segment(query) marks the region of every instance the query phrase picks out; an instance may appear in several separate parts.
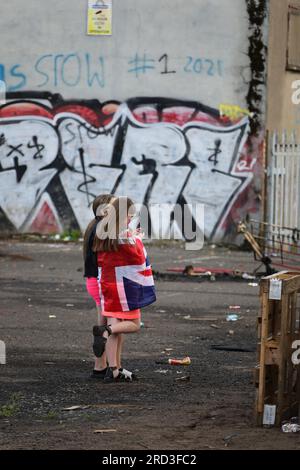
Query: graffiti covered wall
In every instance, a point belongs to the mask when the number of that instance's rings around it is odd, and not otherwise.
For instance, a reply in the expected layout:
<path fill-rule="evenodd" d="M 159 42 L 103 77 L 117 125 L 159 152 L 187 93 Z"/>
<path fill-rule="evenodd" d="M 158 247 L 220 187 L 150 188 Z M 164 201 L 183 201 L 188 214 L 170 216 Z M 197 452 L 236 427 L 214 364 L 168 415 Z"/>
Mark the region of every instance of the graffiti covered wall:
<path fill-rule="evenodd" d="M 115 0 L 113 37 L 102 39 L 101 48 L 83 33 L 72 43 L 78 45 L 78 53 L 68 46 L 71 38 L 66 38 L 64 51 L 58 51 L 57 38 L 54 34 L 50 51 L 44 37 L 23 54 L 12 51 L 0 57 L 0 77 L 7 85 L 8 101 L 0 107 L 0 230 L 48 233 L 80 228 L 84 230 L 91 217 L 91 202 L 97 194 L 105 192 L 130 196 L 138 203 L 167 203 L 171 205 L 197 202 L 205 204 L 205 237 L 211 240 L 233 240 L 235 235 L 234 223 L 247 214 L 257 214 L 263 137 L 264 81 L 265 2 L 248 0 L 225 0 L 220 7 L 220 2 L 203 0 L 196 2 L 191 0 L 186 8 L 176 0 L 181 11 L 180 19 L 186 34 L 184 43 L 173 41 L 177 25 L 167 20 L 169 0 L 158 4 L 151 22 L 162 30 L 160 41 L 148 30 L 141 36 L 140 26 L 147 23 L 150 13 L 149 2 L 132 0 L 122 3 Z M 28 7 L 36 7 L 35 18 L 43 17 L 38 5 L 44 3 L 46 10 L 49 2 L 31 0 Z M 77 30 L 80 15 L 87 2 L 79 1 L 74 13 Z M 127 17 L 132 29 L 125 32 L 121 14 Z M 69 9 L 54 0 L 63 18 Z M 232 31 L 228 31 L 223 18 L 232 16 Z M 137 51 L 132 50 L 132 35 L 139 46 Z M 218 46 L 221 37 L 231 49 Z M 195 23 L 195 12 L 199 12 L 199 2 L 203 11 Z M 39 26 L 31 22 L 31 37 Z M 8 50 L 10 33 L 4 28 Z M 132 6 L 141 14 L 129 15 Z M 150 220 L 155 230 L 155 217 Z M 202 44 L 199 52 L 199 38 Z"/>

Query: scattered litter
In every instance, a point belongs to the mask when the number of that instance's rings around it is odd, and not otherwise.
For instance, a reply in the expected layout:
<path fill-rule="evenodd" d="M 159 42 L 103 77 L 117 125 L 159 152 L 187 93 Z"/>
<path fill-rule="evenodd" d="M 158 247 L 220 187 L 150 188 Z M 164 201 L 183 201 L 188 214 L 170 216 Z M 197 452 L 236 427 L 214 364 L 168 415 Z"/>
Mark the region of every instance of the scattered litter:
<path fill-rule="evenodd" d="M 300 432 L 300 425 L 291 423 L 287 423 L 282 426 L 282 431 L 285 433 L 295 433 Z"/>
<path fill-rule="evenodd" d="M 173 365 L 182 365 L 186 366 L 191 364 L 191 360 L 190 357 L 186 357 L 182 359 L 171 359 L 173 358 L 161 360 L 156 361 L 154 362 L 158 365 L 168 365 L 166 364 Z"/>
<path fill-rule="evenodd" d="M 31 300 L 31 298 L 26 299 L 28 300 L 29 303 Z"/>
<path fill-rule="evenodd" d="M 140 322 L 140 327 L 142 328 L 146 327 L 145 326 L 144 322 Z"/>
<path fill-rule="evenodd" d="M 239 306 L 229 306 L 229 310 L 239 310 L 242 308 Z"/>
<path fill-rule="evenodd" d="M 229 322 L 235 322 L 239 320 L 239 316 L 235 314 L 230 314 L 226 316 L 226 321 Z"/>
<path fill-rule="evenodd" d="M 67 307 L 74 307 L 74 304 L 66 304 Z"/>
<path fill-rule="evenodd" d="M 67 408 L 63 408 L 62 411 L 69 411 L 82 410 L 90 408 L 90 405 L 78 405 L 76 406 L 72 406 Z"/>
<path fill-rule="evenodd" d="M 214 324 L 211 324 L 210 326 L 211 328 L 220 329 L 220 327 Z"/>
<path fill-rule="evenodd" d="M 117 432 L 117 430 L 115 429 L 103 429 L 101 430 L 94 430 L 94 433 L 108 433 Z"/>
<path fill-rule="evenodd" d="M 290 421 L 283 423 L 282 427 L 282 431 L 285 433 L 295 433 L 300 432 L 300 428 L 299 421 L 298 417 L 293 417 L 295 418 L 291 418 Z"/>
<path fill-rule="evenodd" d="M 188 315 L 182 318 L 186 319 L 184 320 L 188 320 L 191 319 L 191 315 Z"/>
<path fill-rule="evenodd" d="M 167 374 L 168 372 L 168 370 L 165 370 L 159 369 L 154 372 L 162 374 Z"/>
<path fill-rule="evenodd" d="M 61 237 L 60 234 L 56 234 L 53 238 L 55 239 L 53 240 L 60 240 Z"/>
<path fill-rule="evenodd" d="M 49 315 L 49 318 L 56 318 L 56 315 Z"/>
<path fill-rule="evenodd" d="M 168 362 L 171 365 L 181 365 L 186 366 L 191 364 L 191 360 L 190 357 L 186 357 L 183 359 L 169 359 Z"/>
<path fill-rule="evenodd" d="M 266 428 L 270 428 L 274 426 L 275 425 L 276 417 L 276 405 L 269 405 L 265 404 L 264 407 L 263 422 L 263 426 Z"/>
<path fill-rule="evenodd" d="M 233 435 L 229 435 L 223 438 L 223 440 L 225 443 L 225 447 L 228 447 L 234 437 L 238 437 L 238 434 L 231 434 Z"/>
<path fill-rule="evenodd" d="M 190 376 L 184 376 L 182 377 L 176 378 L 175 381 L 182 382 L 186 382 L 190 381 Z"/>
<path fill-rule="evenodd" d="M 242 278 L 246 280 L 254 280 L 257 278 L 253 275 L 249 275 L 248 273 L 243 273 Z"/>
<path fill-rule="evenodd" d="M 166 313 L 166 310 L 157 310 L 157 313 Z"/>
<path fill-rule="evenodd" d="M 234 330 L 229 330 L 228 333 L 231 337 L 232 336 L 234 335 Z"/>
<path fill-rule="evenodd" d="M 248 286 L 254 287 L 258 287 L 260 285 L 257 283 L 248 283 Z"/>

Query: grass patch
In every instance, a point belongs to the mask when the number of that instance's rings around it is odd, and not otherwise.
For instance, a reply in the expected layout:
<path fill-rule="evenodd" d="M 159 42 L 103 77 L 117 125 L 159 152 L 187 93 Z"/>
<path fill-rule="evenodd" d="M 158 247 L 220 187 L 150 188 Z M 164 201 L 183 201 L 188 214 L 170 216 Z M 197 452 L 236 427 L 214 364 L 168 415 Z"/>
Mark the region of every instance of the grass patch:
<path fill-rule="evenodd" d="M 6 418 L 14 416 L 19 410 L 20 409 L 19 402 L 21 397 L 18 393 L 12 395 L 8 403 L 0 407 L 0 417 L 6 417 Z"/>

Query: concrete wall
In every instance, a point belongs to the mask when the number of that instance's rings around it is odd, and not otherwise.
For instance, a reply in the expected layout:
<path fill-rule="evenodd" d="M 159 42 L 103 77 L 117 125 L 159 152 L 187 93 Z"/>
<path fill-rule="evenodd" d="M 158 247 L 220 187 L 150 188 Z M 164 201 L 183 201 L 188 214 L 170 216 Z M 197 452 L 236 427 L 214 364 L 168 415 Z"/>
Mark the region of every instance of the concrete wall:
<path fill-rule="evenodd" d="M 268 82 L 267 105 L 267 130 L 281 132 L 286 129 L 289 132 L 296 130 L 299 134 L 300 128 L 300 106 L 293 105 L 292 100 L 292 92 L 293 94 L 292 83 L 296 80 L 300 80 L 300 73 L 286 70 L 287 58 L 288 36 L 288 17 L 289 5 L 293 5 L 300 9 L 300 1 L 278 0 L 270 0 L 270 9 L 268 67 Z"/>
<path fill-rule="evenodd" d="M 91 216 L 90 205 L 94 196 L 107 191 L 131 196 L 138 202 L 152 203 L 201 202 L 206 205 L 206 238 L 216 240 L 233 240 L 235 235 L 234 223 L 247 214 L 258 215 L 265 94 L 265 45 L 267 41 L 267 2 L 263 0 L 192 0 L 185 2 L 174 0 L 113 0 L 113 33 L 111 37 L 91 37 L 86 35 L 87 0 L 29 0 L 12 0 L 1 5 L 0 29 L 1 35 L 0 79 L 5 80 L 9 100 L 0 110 L 0 230 L 49 232 L 79 227 L 83 229 Z"/>

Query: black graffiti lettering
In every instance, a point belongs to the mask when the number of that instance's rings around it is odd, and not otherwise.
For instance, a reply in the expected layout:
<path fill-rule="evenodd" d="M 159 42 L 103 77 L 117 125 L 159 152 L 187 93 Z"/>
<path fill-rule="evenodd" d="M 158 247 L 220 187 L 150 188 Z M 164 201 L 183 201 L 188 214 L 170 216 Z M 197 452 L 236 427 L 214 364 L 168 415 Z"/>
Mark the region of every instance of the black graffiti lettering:
<path fill-rule="evenodd" d="M 89 183 L 93 183 L 97 181 L 96 180 L 93 176 L 87 174 L 86 171 L 85 163 L 84 158 L 84 151 L 83 147 L 78 149 L 79 154 L 80 162 L 82 170 L 83 180 L 83 181 L 77 188 L 78 191 L 83 193 L 86 194 L 87 200 L 87 204 L 89 207 L 92 202 L 92 201 L 96 196 L 96 195 L 90 192 L 88 187 Z M 82 189 L 83 186 L 86 189 Z"/>
<path fill-rule="evenodd" d="M 11 170 L 15 170 L 16 172 L 16 180 L 18 184 L 21 180 L 22 180 L 23 176 L 27 169 L 27 166 L 25 165 L 19 165 L 19 159 L 18 157 L 14 157 L 13 159 L 14 165 L 10 167 L 4 168 L 2 166 L 0 162 L 0 173 L 2 172 L 6 172 Z"/>
<path fill-rule="evenodd" d="M 76 134 L 69 128 L 73 126 L 73 123 L 68 123 L 67 125 L 66 123 L 65 129 L 71 134 L 71 138 L 68 140 L 64 141 L 65 146 L 66 145 L 71 142 L 76 138 Z"/>
<path fill-rule="evenodd" d="M 136 157 L 132 157 L 131 160 L 135 165 L 141 165 L 143 166 L 143 170 L 139 173 L 140 175 L 153 174 L 153 175 L 157 173 L 156 170 L 157 162 L 153 159 L 146 158 L 146 157 L 143 153 L 142 156 L 142 160 L 140 161 L 137 160 Z"/>
<path fill-rule="evenodd" d="M 16 146 L 10 145 L 7 146 L 12 150 L 5 156 L 9 157 L 14 153 L 16 152 L 22 156 L 24 156 L 24 153 L 20 149 L 23 145 L 24 144 L 20 144 Z"/>
<path fill-rule="evenodd" d="M 218 160 L 218 156 L 221 152 L 222 154 L 221 146 L 222 142 L 220 139 L 216 139 L 214 143 L 215 143 L 215 147 L 214 149 L 210 148 L 207 150 L 214 152 L 209 156 L 208 161 L 213 162 L 215 167 L 219 162 Z"/>
<path fill-rule="evenodd" d="M 0 146 L 4 145 L 6 142 L 5 135 L 2 133 L 0 136 Z"/>
<path fill-rule="evenodd" d="M 33 136 L 32 139 L 32 144 L 29 142 L 27 145 L 28 148 L 31 149 L 33 148 L 36 149 L 36 153 L 33 155 L 33 159 L 42 159 L 43 157 L 44 156 L 40 153 L 45 149 L 45 146 L 42 144 L 40 144 L 39 145 L 37 136 Z"/>

